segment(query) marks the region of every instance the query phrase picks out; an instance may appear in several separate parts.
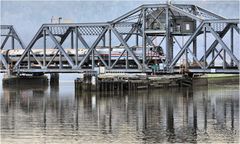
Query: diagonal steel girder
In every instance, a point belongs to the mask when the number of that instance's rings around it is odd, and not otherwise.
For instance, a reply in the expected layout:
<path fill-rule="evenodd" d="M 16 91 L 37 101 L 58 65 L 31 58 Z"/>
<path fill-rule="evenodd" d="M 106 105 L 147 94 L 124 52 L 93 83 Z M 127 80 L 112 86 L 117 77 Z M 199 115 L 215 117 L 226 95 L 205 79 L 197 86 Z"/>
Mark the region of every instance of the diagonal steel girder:
<path fill-rule="evenodd" d="M 51 31 L 47 28 L 45 28 L 46 32 L 48 33 L 50 37 L 56 45 L 57 47 L 64 56 L 68 62 L 71 66 L 73 69 L 74 65 L 74 64 L 72 60 L 69 56 L 65 51 L 61 45 L 54 36 Z"/>
<path fill-rule="evenodd" d="M 198 16 L 185 11 L 180 8 L 177 7 L 173 5 L 169 5 L 169 8 L 174 11 L 179 12 L 179 13 L 189 17 L 193 19 L 198 21 L 202 21 L 203 19 L 202 18 Z"/>
<path fill-rule="evenodd" d="M 113 24 L 117 23 L 130 16 L 134 14 L 135 14 L 141 10 L 142 10 L 142 6 L 140 6 L 127 13 L 117 18 L 110 22 Z"/>
<path fill-rule="evenodd" d="M 59 43 L 62 45 L 72 30 L 72 27 L 69 27 L 66 31 L 61 37 L 60 35 L 61 39 Z M 54 48 L 55 50 L 57 48 L 57 44 Z"/>
<path fill-rule="evenodd" d="M 212 44 L 208 49 L 206 52 L 206 58 L 208 58 L 208 57 L 211 53 L 214 49 L 218 54 L 218 49 L 217 51 L 216 47 L 218 44 L 219 43 L 218 40 L 215 40 Z M 221 39 L 222 38 L 226 35 L 226 34 L 230 28 L 231 26 L 231 24 L 228 24 L 219 35 Z M 204 57 L 203 55 L 200 60 L 201 61 L 203 61 Z M 220 54 L 219 56 L 223 59 L 223 58 Z"/>
<path fill-rule="evenodd" d="M 199 60 L 197 58 L 189 48 L 188 49 L 189 53 L 191 54 L 195 61 L 199 64 Z M 182 49 L 183 48 L 175 37 L 173 35 L 173 37 L 177 43 L 180 49 Z M 202 67 L 204 66 L 200 65 L 201 68 L 204 68 Z"/>
<path fill-rule="evenodd" d="M 15 38 L 19 43 L 22 49 L 25 49 L 26 46 L 23 44 L 23 42 L 18 35 L 15 29 L 12 27 L 11 30 L 12 28 L 12 32 Z"/>
<path fill-rule="evenodd" d="M 70 33 L 72 29 L 71 27 L 69 28 L 68 29 L 63 35 L 61 38 L 60 42 L 59 42 L 61 46 L 66 39 Z M 55 58 L 59 52 L 59 48 L 58 50 L 53 56 L 50 60 L 45 67 L 47 68 L 52 62 Z M 57 49 L 57 45 L 53 48 L 56 49 Z"/>
<path fill-rule="evenodd" d="M 9 31 L 2 44 L 1 45 L 1 49 L 3 49 L 9 38 L 12 31 L 10 28 Z"/>
<path fill-rule="evenodd" d="M 151 39 L 147 36 L 146 37 L 147 43 L 150 45 L 155 46 Z M 139 33 L 143 36 L 143 32 L 139 27 L 138 29 Z"/>
<path fill-rule="evenodd" d="M 97 38 L 91 47 L 88 51 L 86 55 L 85 55 L 81 61 L 78 66 L 78 68 L 80 68 L 89 56 L 91 53 L 96 47 L 101 40 L 103 36 L 104 36 L 108 29 L 108 28 L 106 25 L 105 27 L 102 31 L 101 33 Z"/>
<path fill-rule="evenodd" d="M 215 60 L 218 56 L 219 54 L 220 56 L 220 52 L 221 53 L 223 49 L 221 49 L 221 50 L 217 52 L 217 53 L 214 57 L 210 62 L 206 68 L 207 69 Z"/>
<path fill-rule="evenodd" d="M 90 48 L 86 41 L 84 39 L 81 35 L 81 32 L 80 34 L 79 29 L 75 30 L 77 31 L 73 31 L 77 34 L 79 41 L 80 39 L 80 41 L 84 46 L 86 48 Z"/>
<path fill-rule="evenodd" d="M 13 27 L 14 26 L 10 26 L 9 28 L 8 26 L 9 31 L 6 37 L 1 45 L 1 48 L 0 49 L 3 49 L 9 38 L 11 36 L 18 41 L 22 49 L 25 49 L 25 45 L 23 44 L 21 39 L 19 37 L 17 33 Z"/>
<path fill-rule="evenodd" d="M 173 66 L 179 59 L 183 54 L 187 48 L 189 51 L 189 48 L 188 48 L 191 43 L 196 36 L 200 33 L 202 28 L 204 24 L 204 22 L 201 22 L 197 29 L 196 30 L 192 35 L 187 41 L 182 48 L 174 58 L 171 63 L 170 62 L 169 68 L 173 67 Z M 198 60 L 197 60 L 195 56 L 193 56 L 196 61 L 198 64 L 198 65 L 202 67 L 202 66 Z"/>
<path fill-rule="evenodd" d="M 238 26 L 236 25 L 232 25 L 232 26 L 238 33 L 239 35 L 240 31 L 240 30 Z"/>
<path fill-rule="evenodd" d="M 140 17 L 141 13 L 139 16 L 138 22 L 137 20 L 136 24 L 132 25 L 133 26 L 129 32 L 129 34 L 124 38 L 124 42 L 125 40 L 127 42 L 130 38 L 135 30 L 138 29 L 136 30 L 140 29 L 139 26 L 139 24 L 141 20 L 141 15 Z M 125 52 L 127 50 L 124 49 L 121 53 L 119 57 L 115 60 L 111 67 L 112 68 L 113 68 L 122 56 Z M 123 44 L 122 43 L 118 46 L 122 46 Z"/>
<path fill-rule="evenodd" d="M 131 37 L 133 32 L 136 30 L 136 26 L 132 27 L 132 28 L 129 32 L 129 34 L 124 38 L 125 39 L 123 40 L 127 42 L 130 38 Z M 122 56 L 125 52 L 127 50 L 124 49 L 121 53 L 119 57 L 115 60 L 111 67 L 112 68 L 113 68 Z M 122 46 L 123 44 L 122 43 L 118 46 Z"/>
<path fill-rule="evenodd" d="M 90 49 L 90 47 L 85 40 L 81 35 L 79 31 L 78 30 L 74 32 L 77 32 L 77 36 L 78 38 L 81 42 L 86 48 Z M 95 48 L 94 50 L 95 52 L 105 66 L 106 67 L 108 67 L 106 63 L 98 52 L 98 50 L 97 52 Z"/>
<path fill-rule="evenodd" d="M 237 65 L 239 68 L 239 61 L 227 46 L 222 40 L 219 36 L 213 29 L 211 26 L 207 25 L 206 26 L 208 29 L 212 34 L 218 41 L 221 45 L 222 47 L 229 55 Z"/>
<path fill-rule="evenodd" d="M 6 60 L 2 54 L 0 52 L 0 59 L 6 69 L 8 69 L 8 64 Z"/>
<path fill-rule="evenodd" d="M 39 36 L 41 33 L 44 27 L 44 26 L 43 24 L 35 35 L 34 37 L 29 44 L 25 49 L 23 53 L 14 66 L 13 70 L 14 69 L 18 69 L 17 68 L 27 54 L 33 46 L 39 37 Z M 34 53 L 31 54 L 36 55 Z"/>
<path fill-rule="evenodd" d="M 139 61 L 138 59 L 132 51 L 131 51 L 129 46 L 128 45 L 117 31 L 112 25 L 109 25 L 110 28 L 118 39 L 124 46 L 125 49 L 130 55 L 134 60 L 138 66 L 138 68 L 142 68 L 142 66 Z"/>
<path fill-rule="evenodd" d="M 1 49 L 3 49 L 7 41 L 10 36 L 12 30 L 10 29 L 12 28 L 10 28 L 8 33 L 6 37 L 1 45 Z M 2 54 L 1 52 L 0 54 L 0 59 L 3 64 L 6 70 L 7 68 L 8 70 L 8 64 L 6 60 Z"/>

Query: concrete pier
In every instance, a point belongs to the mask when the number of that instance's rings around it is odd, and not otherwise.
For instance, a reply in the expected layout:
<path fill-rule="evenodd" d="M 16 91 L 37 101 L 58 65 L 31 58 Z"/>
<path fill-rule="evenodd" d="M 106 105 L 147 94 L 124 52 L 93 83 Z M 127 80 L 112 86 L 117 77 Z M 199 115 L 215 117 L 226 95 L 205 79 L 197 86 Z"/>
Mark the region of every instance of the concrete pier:
<path fill-rule="evenodd" d="M 50 85 L 59 85 L 59 74 L 57 73 L 54 73 L 50 74 Z"/>
<path fill-rule="evenodd" d="M 27 86 L 30 85 L 28 86 L 35 85 L 48 86 L 48 80 L 47 76 L 42 75 L 40 76 L 26 76 L 28 75 L 21 76 L 17 76 L 5 74 L 3 79 L 2 82 L 2 83 L 4 87 L 11 86 L 11 87 L 23 85 Z"/>
<path fill-rule="evenodd" d="M 192 79 L 189 77 L 181 75 L 167 75 L 153 76 L 149 76 L 145 74 L 131 74 L 133 75 L 127 74 L 121 74 L 117 73 L 119 74 L 109 74 L 94 76 L 89 75 L 85 75 L 84 78 L 79 78 L 75 80 L 75 90 L 78 91 L 116 91 L 120 92 L 125 91 L 134 91 L 142 89 L 167 88 L 170 87 L 187 86 L 191 86 L 192 84 Z"/>

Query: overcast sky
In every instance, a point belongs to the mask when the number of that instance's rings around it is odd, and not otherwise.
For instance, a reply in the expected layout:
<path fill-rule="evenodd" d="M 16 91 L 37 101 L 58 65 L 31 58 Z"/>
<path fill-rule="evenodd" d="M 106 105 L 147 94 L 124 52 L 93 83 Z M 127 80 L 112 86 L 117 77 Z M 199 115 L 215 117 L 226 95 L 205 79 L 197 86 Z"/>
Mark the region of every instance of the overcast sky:
<path fill-rule="evenodd" d="M 52 16 L 59 16 L 64 18 L 62 19 L 69 19 L 74 22 L 80 22 L 78 23 L 87 22 L 102 22 L 109 21 L 125 13 L 142 4 L 155 3 L 166 3 L 166 0 L 152 1 L 153 0 L 137 1 L 125 1 L 121 0 L 115 1 L 61 1 L 1 1 L 1 24 L 8 24 L 13 25 L 26 44 L 28 44 L 36 32 L 43 23 L 49 23 Z M 182 1 L 172 0 L 172 3 L 192 3 L 208 9 L 221 15 L 230 18 L 239 18 L 239 1 L 199 1 Z"/>

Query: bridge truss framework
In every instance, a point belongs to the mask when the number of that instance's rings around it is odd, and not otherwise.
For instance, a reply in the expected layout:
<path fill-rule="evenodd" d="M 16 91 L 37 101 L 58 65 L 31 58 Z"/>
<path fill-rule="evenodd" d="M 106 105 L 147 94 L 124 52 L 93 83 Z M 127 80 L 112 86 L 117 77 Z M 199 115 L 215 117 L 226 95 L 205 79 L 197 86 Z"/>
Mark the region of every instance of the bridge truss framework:
<path fill-rule="evenodd" d="M 150 5 L 142 5 L 110 22 L 98 23 L 82 23 L 60 24 L 43 24 L 39 29 L 29 44 L 25 46 L 11 25 L 1 25 L 1 30 L 8 30 L 7 34 L 0 34 L 5 38 L 1 43 L 1 50 L 10 48 L 5 48 L 6 42 L 11 39 L 11 49 L 16 49 L 15 44 L 16 40 L 25 51 L 14 65 L 11 65 L 6 58 L 1 53 L 0 55 L 2 66 L 2 72 L 10 71 L 14 73 L 55 73 L 70 73 L 92 71 L 94 70 L 96 57 L 106 69 L 107 72 L 152 72 L 149 62 L 151 58 L 146 56 L 146 47 L 151 46 L 154 48 L 160 46 L 164 47 L 165 62 L 165 67 L 162 73 L 173 73 L 180 72 L 179 63 L 180 59 L 184 57 L 187 63 L 191 57 L 196 66 L 188 66 L 189 72 L 200 73 L 239 73 L 239 57 L 236 56 L 236 50 L 240 47 L 234 45 L 234 38 L 239 37 L 239 19 L 227 19 L 202 8 L 194 5 L 166 4 L 152 4 Z M 190 18 L 194 23 L 194 31 L 191 33 L 185 33 L 173 31 L 171 27 L 172 19 L 177 16 Z M 52 57 L 50 61 L 46 61 L 46 52 L 50 41 L 55 45 L 52 48 L 58 49 Z M 120 55 L 117 59 L 113 60 L 112 57 L 113 43 L 124 48 Z M 159 29 L 149 29 L 149 19 L 153 20 L 152 23 L 163 23 L 159 20 L 164 19 L 164 32 Z M 40 58 L 34 54 L 33 50 L 36 43 L 41 43 L 44 53 Z M 100 55 L 96 48 L 100 46 L 109 48 L 107 60 Z M 63 43 L 69 44 L 72 49 L 75 49 L 75 58 L 71 57 L 65 50 Z M 135 45 L 142 48 L 142 56 L 136 56 L 130 45 Z M 79 60 L 78 53 L 80 46 L 89 49 L 82 59 Z M 199 46 L 197 44 L 200 37 L 204 46 L 202 48 L 203 54 L 198 53 Z M 125 65 L 119 68 L 118 63 L 122 56 L 125 55 Z M 215 66 L 216 58 L 220 59 L 223 64 L 222 66 Z M 230 47 L 226 40 L 227 32 L 229 33 Z M 179 37 L 183 37 L 187 40 L 179 43 Z M 59 62 L 57 64 L 52 61 L 58 56 Z M 208 40 L 209 34 L 214 38 L 213 42 Z M 23 63 L 24 58 L 28 58 L 28 63 Z M 129 65 L 130 57 L 134 64 Z M 62 58 L 66 59 L 67 63 L 62 62 Z M 35 60 L 30 60 L 31 55 Z M 178 49 L 173 46 L 175 43 Z M 160 39 L 160 43 L 155 41 Z M 88 67 L 85 63 L 89 63 Z"/>

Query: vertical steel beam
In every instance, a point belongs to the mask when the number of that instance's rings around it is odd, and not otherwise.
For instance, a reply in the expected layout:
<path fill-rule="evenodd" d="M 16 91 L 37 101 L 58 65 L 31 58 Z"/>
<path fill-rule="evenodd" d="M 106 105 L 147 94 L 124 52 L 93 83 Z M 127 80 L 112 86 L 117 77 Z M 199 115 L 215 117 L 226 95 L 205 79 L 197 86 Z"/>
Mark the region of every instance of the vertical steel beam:
<path fill-rule="evenodd" d="M 59 55 L 59 69 L 62 69 L 63 68 L 62 57 L 62 52 L 60 50 Z"/>
<path fill-rule="evenodd" d="M 46 30 L 43 30 L 43 46 L 44 44 L 43 48 L 44 52 L 43 57 L 43 65 L 45 68 L 46 64 Z"/>
<path fill-rule="evenodd" d="M 78 27 L 75 28 L 76 33 L 74 34 L 76 34 L 75 45 L 75 64 L 77 67 L 78 63 Z"/>
<path fill-rule="evenodd" d="M 71 32 L 71 49 L 75 48 L 74 47 L 74 43 L 73 45 L 74 42 L 74 39 L 73 30 Z"/>
<path fill-rule="evenodd" d="M 188 66 L 188 49 L 186 49 L 185 52 L 185 68 L 189 67 Z"/>
<path fill-rule="evenodd" d="M 142 20 L 143 18 L 142 27 L 142 33 L 143 31 L 142 40 L 142 58 L 143 72 L 145 69 L 146 55 L 146 36 L 145 32 L 146 28 L 146 9 L 143 9 L 142 15 L 143 13 Z"/>
<path fill-rule="evenodd" d="M 166 37 L 166 56 L 167 66 L 170 62 L 169 49 L 169 7 L 168 4 L 165 8 L 166 14 L 166 25 L 165 23 L 166 35 L 165 33 Z"/>
<path fill-rule="evenodd" d="M 10 48 L 14 49 L 15 47 L 14 43 L 15 44 L 14 40 L 14 36 L 12 32 L 12 34 L 11 38 L 12 36 L 11 41 L 11 45 L 12 47 Z"/>
<path fill-rule="evenodd" d="M 139 41 L 138 30 L 136 30 L 136 44 L 137 48 L 139 45 Z"/>
<path fill-rule="evenodd" d="M 169 5 L 167 5 L 166 8 L 165 12 L 166 10 L 166 54 L 167 64 L 168 66 L 171 62 L 173 58 L 173 38 L 170 31 L 170 18 L 169 9 Z"/>
<path fill-rule="evenodd" d="M 102 39 L 103 43 L 103 47 L 107 46 L 106 45 L 106 39 L 105 34 Z"/>
<path fill-rule="evenodd" d="M 231 27 L 230 38 L 230 42 L 231 52 L 234 53 L 234 49 L 233 45 L 234 41 L 233 42 L 234 36 L 233 27 Z M 230 65 L 233 66 L 233 60 L 231 58 L 231 62 Z"/>
<path fill-rule="evenodd" d="M 170 33 L 169 31 L 168 45 L 169 53 L 169 62 L 171 62 L 173 58 L 173 37 Z M 170 32 L 170 29 L 169 30 Z"/>
<path fill-rule="evenodd" d="M 126 52 L 126 67 L 124 68 L 128 69 L 129 67 L 129 55 L 127 51 Z"/>
<path fill-rule="evenodd" d="M 197 37 L 193 39 L 193 53 L 196 58 L 197 56 Z M 196 15 L 197 14 L 196 7 L 194 6 L 191 8 L 193 9 L 193 13 Z M 195 19 L 193 23 L 194 29 L 195 30 L 196 30 L 197 24 L 196 20 Z M 196 62 L 194 60 L 193 58 L 193 62 Z"/>
<path fill-rule="evenodd" d="M 203 67 L 204 65 L 204 69 L 205 71 L 207 66 L 206 63 L 206 57 L 207 43 L 207 37 L 206 26 L 204 26 L 204 63 Z"/>
<path fill-rule="evenodd" d="M 193 53 L 197 58 L 197 36 L 194 40 L 193 38 Z M 194 61 L 194 60 L 193 59 L 193 61 Z"/>
<path fill-rule="evenodd" d="M 32 68 L 31 67 L 30 56 L 30 51 L 28 51 L 28 69 Z"/>
<path fill-rule="evenodd" d="M 112 43 L 111 30 L 111 29 L 108 30 L 109 34 L 109 48 L 108 61 L 108 66 L 110 70 L 111 64 L 111 55 L 112 47 L 111 49 L 112 45 L 111 47 Z"/>
<path fill-rule="evenodd" d="M 215 55 L 215 51 L 213 49 L 212 51 L 212 59 L 214 59 Z M 212 66 L 215 66 L 215 59 L 212 63 Z M 206 53 L 206 55 L 207 55 L 207 54 Z"/>
<path fill-rule="evenodd" d="M 92 50 L 92 55 L 91 53 L 92 59 L 92 69 L 94 69 L 95 65 L 94 58 L 95 58 L 94 54 L 94 50 Z"/>
<path fill-rule="evenodd" d="M 223 69 L 226 69 L 226 50 L 224 48 L 223 53 Z"/>

